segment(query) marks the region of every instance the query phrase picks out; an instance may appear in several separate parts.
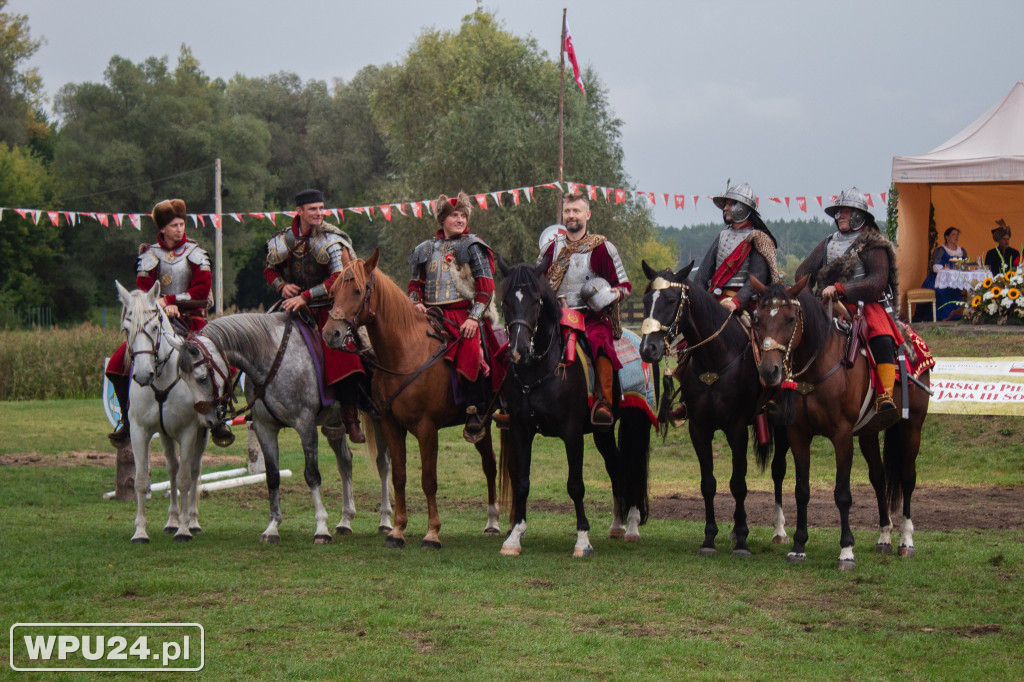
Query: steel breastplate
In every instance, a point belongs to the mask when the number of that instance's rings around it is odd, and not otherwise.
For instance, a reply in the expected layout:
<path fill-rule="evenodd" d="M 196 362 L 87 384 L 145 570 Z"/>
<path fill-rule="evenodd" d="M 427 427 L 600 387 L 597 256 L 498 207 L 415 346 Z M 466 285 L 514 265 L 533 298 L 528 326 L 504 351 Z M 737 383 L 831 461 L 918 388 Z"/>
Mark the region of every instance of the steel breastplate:
<path fill-rule="evenodd" d="M 165 249 L 157 245 L 150 248 L 148 252 L 156 258 L 157 264 L 155 277 L 160 283 L 161 295 L 181 295 L 188 290 L 192 282 L 192 272 L 189 261 L 189 254 L 199 246 L 194 243 L 188 243 L 185 249 L 179 252 Z"/>
<path fill-rule="evenodd" d="M 721 232 L 719 236 L 719 246 L 716 255 L 716 270 L 754 230 L 753 226 L 740 229 L 729 228 Z M 749 262 L 750 258 L 749 254 L 737 271 L 722 287 L 729 289 L 740 289 L 747 283 L 749 276 Z"/>
<path fill-rule="evenodd" d="M 443 305 L 465 300 L 460 294 L 456 284 L 454 271 L 456 267 L 455 246 L 455 240 L 449 239 L 438 239 L 433 241 L 430 256 L 424 268 L 424 303 L 428 305 Z"/>
<path fill-rule="evenodd" d="M 861 232 L 850 232 L 848 233 L 836 232 L 829 239 L 826 245 L 826 266 L 850 253 L 854 243 L 859 236 Z M 862 279 L 867 275 L 863 260 L 856 256 L 854 266 L 854 274 L 846 281 L 854 281 Z"/>
<path fill-rule="evenodd" d="M 564 296 L 569 307 L 576 309 L 582 309 L 588 307 L 580 292 L 586 284 L 597 276 L 590 264 L 591 252 L 572 254 L 569 259 L 569 264 L 557 292 L 559 296 Z M 556 240 L 552 256 L 552 263 L 556 260 L 565 243 L 564 237 Z"/>

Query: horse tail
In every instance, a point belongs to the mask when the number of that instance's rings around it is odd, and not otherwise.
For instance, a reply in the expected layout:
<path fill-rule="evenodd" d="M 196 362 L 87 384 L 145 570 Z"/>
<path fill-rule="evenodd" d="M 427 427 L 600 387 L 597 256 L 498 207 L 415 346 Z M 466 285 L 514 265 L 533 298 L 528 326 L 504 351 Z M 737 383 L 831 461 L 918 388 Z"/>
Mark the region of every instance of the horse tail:
<path fill-rule="evenodd" d="M 770 412 L 771 419 L 775 424 L 785 426 L 792 425 L 795 418 L 795 390 L 791 389 L 783 389 L 780 396 L 776 402 L 774 410 Z"/>
<path fill-rule="evenodd" d="M 650 420 L 643 410 L 634 408 L 622 409 L 620 420 L 619 435 L 620 470 L 623 474 L 624 494 L 629 506 L 636 505 L 640 513 L 640 525 L 644 524 L 648 518 L 649 508 L 649 463 L 651 432 Z"/>
<path fill-rule="evenodd" d="M 762 473 L 766 470 L 774 449 L 774 429 L 767 428 L 768 436 L 766 442 L 762 444 L 758 435 L 756 425 L 751 425 L 750 430 L 750 437 L 754 443 L 756 464 Z"/>
<path fill-rule="evenodd" d="M 889 511 L 892 515 L 901 509 L 903 495 L 902 474 L 904 466 L 904 431 L 908 425 L 900 422 L 885 431 L 884 436 L 883 456 L 886 482 L 886 497 Z"/>
<path fill-rule="evenodd" d="M 515 475 L 515 457 L 511 447 L 509 432 L 503 429 L 499 429 L 499 506 L 509 511 L 509 520 L 510 526 L 515 520 L 515 497 L 513 493 L 512 482 Z"/>
<path fill-rule="evenodd" d="M 663 384 L 662 397 L 659 403 L 657 418 L 657 429 L 664 441 L 667 437 L 669 421 L 669 414 L 673 397 L 675 392 L 673 378 L 671 374 L 667 374 L 663 376 Z"/>

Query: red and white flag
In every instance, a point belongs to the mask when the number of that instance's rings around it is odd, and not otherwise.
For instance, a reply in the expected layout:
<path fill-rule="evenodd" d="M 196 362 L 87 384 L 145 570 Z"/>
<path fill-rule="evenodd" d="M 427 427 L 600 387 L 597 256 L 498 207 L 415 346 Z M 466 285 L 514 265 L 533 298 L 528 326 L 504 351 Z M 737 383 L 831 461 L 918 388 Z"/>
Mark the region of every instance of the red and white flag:
<path fill-rule="evenodd" d="M 581 74 L 575 50 L 567 21 L 565 24 L 565 42 L 563 48 L 573 69 L 575 82 L 585 96 L 585 89 L 582 81 Z"/>

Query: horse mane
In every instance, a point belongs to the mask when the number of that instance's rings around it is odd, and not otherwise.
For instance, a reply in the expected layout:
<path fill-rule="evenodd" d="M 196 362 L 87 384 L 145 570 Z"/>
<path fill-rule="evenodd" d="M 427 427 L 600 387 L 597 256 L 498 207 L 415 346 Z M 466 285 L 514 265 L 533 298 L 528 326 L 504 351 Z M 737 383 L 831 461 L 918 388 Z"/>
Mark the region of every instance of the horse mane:
<path fill-rule="evenodd" d="M 128 301 L 124 305 L 124 309 L 122 313 L 122 321 L 130 316 L 129 326 L 127 330 L 127 344 L 129 348 L 133 347 L 135 339 L 139 333 L 143 328 L 147 314 L 154 308 L 147 304 L 148 292 L 136 289 L 130 292 Z M 126 362 L 130 361 L 126 354 Z M 157 311 L 160 305 L 156 305 Z"/>
<path fill-rule="evenodd" d="M 558 324 L 561 318 L 561 307 L 554 292 L 547 278 L 539 275 L 534 266 L 527 263 L 522 263 L 511 267 L 505 276 L 503 284 L 503 295 L 514 288 L 525 289 L 528 293 L 537 297 L 543 302 L 542 311 L 542 317 L 549 326 Z"/>
<path fill-rule="evenodd" d="M 276 353 L 278 344 L 272 333 L 275 326 L 281 325 L 283 318 L 287 313 L 280 312 L 271 314 L 257 313 L 240 313 L 223 317 L 210 321 L 203 329 L 201 334 L 209 338 L 220 350 L 231 349 L 247 357 L 256 358 Z"/>
<path fill-rule="evenodd" d="M 417 311 L 405 292 L 385 273 L 378 267 L 374 269 L 373 281 L 372 304 L 381 328 L 394 329 L 412 329 L 415 325 L 426 323 L 424 316 Z M 355 258 L 344 269 L 341 276 L 334 282 L 330 292 L 332 296 L 344 281 L 353 280 L 358 289 L 365 290 L 368 282 L 364 268 L 364 260 Z"/>
<path fill-rule="evenodd" d="M 824 306 L 818 297 L 813 294 L 809 287 L 804 287 L 798 295 L 797 298 L 804 312 L 803 343 L 814 350 L 822 349 L 827 341 L 830 330 L 830 321 Z M 767 286 L 765 293 L 761 297 L 761 301 L 774 299 L 792 300 L 785 286 L 779 282 Z"/>
<path fill-rule="evenodd" d="M 724 322 L 730 313 L 717 301 L 716 297 L 699 285 L 687 279 L 686 283 L 689 301 L 692 311 L 690 316 L 694 319 L 711 320 L 717 330 Z M 735 346 L 750 344 L 750 339 L 740 325 L 729 324 L 725 326 L 720 336 L 730 349 Z"/>

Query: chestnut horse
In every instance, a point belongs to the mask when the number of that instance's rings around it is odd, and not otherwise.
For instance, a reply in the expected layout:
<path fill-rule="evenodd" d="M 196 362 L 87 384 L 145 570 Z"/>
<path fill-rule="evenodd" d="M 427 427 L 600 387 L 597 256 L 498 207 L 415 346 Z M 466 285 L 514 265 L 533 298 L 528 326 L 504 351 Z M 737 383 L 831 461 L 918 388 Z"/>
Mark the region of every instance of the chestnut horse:
<path fill-rule="evenodd" d="M 441 523 L 436 504 L 438 440 L 438 429 L 465 423 L 465 412 L 454 400 L 453 370 L 443 358 L 450 342 L 435 333 L 427 316 L 417 312 L 406 293 L 378 268 L 379 248 L 366 261 L 344 257 L 345 269 L 332 290 L 334 301 L 329 320 L 321 331 L 328 347 L 347 350 L 359 327 L 365 328 L 376 356 L 371 386 L 373 402 L 381 418 L 383 436 L 391 454 L 395 502 L 393 528 L 384 542 L 386 547 L 404 548 L 408 515 L 406 503 L 406 434 L 411 431 L 418 441 L 421 461 L 421 484 L 427 501 L 428 529 L 420 547 L 440 549 L 439 532 Z M 496 483 L 497 465 L 488 421 L 486 436 L 474 445 L 480 454 L 488 491 L 488 520 L 484 531 L 486 535 L 499 535 Z"/>
<path fill-rule="evenodd" d="M 821 302 L 806 288 L 807 276 L 788 289 L 780 284 L 765 285 L 750 278 L 759 298 L 755 327 L 761 356 L 758 369 L 766 386 L 779 387 L 785 385 L 776 415 L 779 422 L 786 424 L 794 458 L 796 474 L 797 527 L 792 550 L 786 558 L 793 564 L 806 558 L 810 447 L 813 435 L 825 435 L 834 445 L 836 464 L 834 498 L 840 514 L 841 527 L 840 552 L 836 567 L 847 571 L 855 567 L 854 540 L 849 521 L 851 502 L 850 480 L 853 456 L 853 435 L 858 436 L 861 452 L 868 464 L 870 481 L 876 494 L 881 532 L 875 552 L 891 553 L 891 515 L 902 505 L 900 556 L 914 555 L 910 504 L 916 481 L 916 460 L 929 399 L 927 370 L 902 390 L 894 390 L 894 399 L 905 417 L 884 432 L 884 465 L 876 432 L 869 432 L 865 426 L 875 395 L 866 354 L 858 352 L 848 368 L 848 335 L 839 330 Z"/>
<path fill-rule="evenodd" d="M 667 269 L 656 272 L 643 260 L 642 267 L 649 281 L 642 297 L 646 317 L 642 325 L 641 357 L 648 363 L 658 363 L 667 349 L 679 336 L 687 341 L 686 360 L 678 364 L 673 375 L 680 383 L 683 401 L 687 408 L 689 436 L 699 462 L 701 475 L 700 487 L 705 506 L 705 538 L 698 552 L 702 556 L 716 556 L 715 540 L 718 532 L 714 507 L 717 483 L 714 474 L 713 435 L 719 430 L 724 433 L 731 451 L 732 473 L 729 484 L 735 503 L 733 533 L 735 555 L 749 556 L 747 516 L 745 511 L 748 433 L 762 404 L 761 385 L 749 337 L 736 316 L 729 314 L 708 291 L 687 281 L 693 263 L 677 272 Z M 787 442 L 785 428 L 775 428 L 768 443 L 756 446 L 755 457 L 761 471 L 765 469 L 774 443 L 775 454 L 771 466 L 775 497 L 773 542 L 780 545 L 788 540 L 782 508 L 782 486 L 786 471 Z M 665 399 L 667 404 L 671 397 L 670 389 Z"/>

